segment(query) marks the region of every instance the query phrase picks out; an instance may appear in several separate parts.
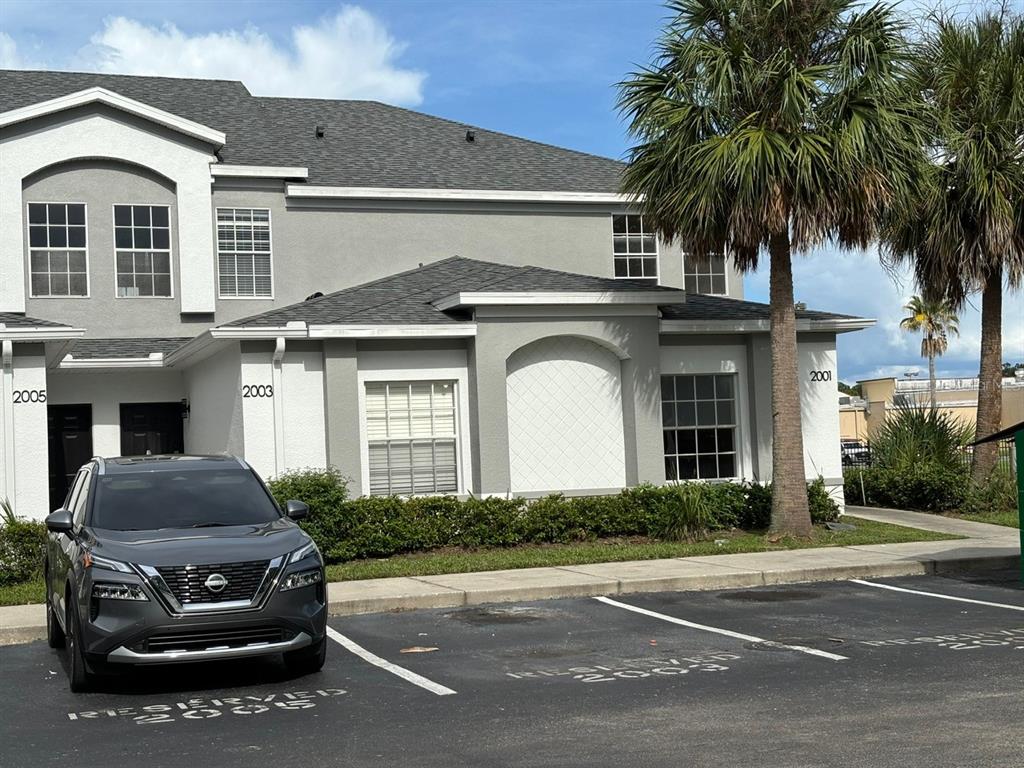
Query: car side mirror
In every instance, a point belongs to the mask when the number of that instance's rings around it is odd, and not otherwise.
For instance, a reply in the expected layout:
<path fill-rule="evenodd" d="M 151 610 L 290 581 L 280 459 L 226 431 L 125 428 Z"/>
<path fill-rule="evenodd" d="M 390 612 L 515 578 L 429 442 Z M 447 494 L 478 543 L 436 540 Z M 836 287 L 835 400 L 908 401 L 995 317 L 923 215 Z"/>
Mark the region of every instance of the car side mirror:
<path fill-rule="evenodd" d="M 73 519 L 70 511 L 62 508 L 51 513 L 45 520 L 45 525 L 50 532 L 57 533 L 66 533 L 71 531 L 73 527 Z"/>
<path fill-rule="evenodd" d="M 285 509 L 287 517 L 296 521 L 306 518 L 309 513 L 309 508 L 307 504 L 298 500 L 287 500 Z"/>

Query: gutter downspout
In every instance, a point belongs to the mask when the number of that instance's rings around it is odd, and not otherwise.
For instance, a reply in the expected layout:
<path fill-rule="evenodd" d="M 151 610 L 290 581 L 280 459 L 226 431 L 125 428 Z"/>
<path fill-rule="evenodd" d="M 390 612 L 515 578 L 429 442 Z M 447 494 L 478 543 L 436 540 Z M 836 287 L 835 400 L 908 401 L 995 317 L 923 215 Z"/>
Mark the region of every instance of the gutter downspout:
<path fill-rule="evenodd" d="M 275 455 L 275 477 L 283 471 L 285 466 L 284 443 L 284 425 L 283 382 L 282 361 L 285 353 L 286 341 L 285 337 L 277 337 L 274 352 L 272 358 L 272 375 L 274 415 Z"/>
<path fill-rule="evenodd" d="M 3 476 L 0 485 L 0 498 L 7 498 L 12 505 L 16 505 L 15 494 L 16 489 L 15 470 L 13 392 L 13 342 L 9 339 L 4 339 L 0 351 L 0 363 L 2 363 L 2 374 L 0 374 L 0 420 L 0 431 L 2 435 Z"/>

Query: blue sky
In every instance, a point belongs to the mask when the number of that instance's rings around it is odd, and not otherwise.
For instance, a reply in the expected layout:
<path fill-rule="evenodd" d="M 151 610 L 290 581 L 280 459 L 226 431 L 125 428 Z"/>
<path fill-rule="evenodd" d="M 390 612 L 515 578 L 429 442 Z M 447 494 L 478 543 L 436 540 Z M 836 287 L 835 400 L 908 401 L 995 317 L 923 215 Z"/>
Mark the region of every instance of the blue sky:
<path fill-rule="evenodd" d="M 379 99 L 468 123 L 605 156 L 621 158 L 630 144 L 615 108 L 615 83 L 648 57 L 668 11 L 659 3 L 645 0 L 418 2 L 278 2 L 116 1 L 55 3 L 44 0 L 0 0 L 0 66 L 23 68 L 49 68 L 242 79 L 253 93 Z M 914 289 L 909 277 L 883 271 L 874 252 L 840 254 L 826 248 L 796 261 L 796 297 L 813 307 L 878 318 L 877 328 L 840 337 L 840 377 L 846 380 L 926 368 L 918 356 L 919 340 L 898 330 L 902 304 Z M 938 370 L 945 375 L 976 375 L 979 344 L 977 300 L 963 312 L 961 339 L 954 339 Z M 1024 299 L 1018 291 L 1004 300 L 1004 358 L 1024 362 Z M 747 298 L 767 299 L 767 266 L 746 278 Z"/>

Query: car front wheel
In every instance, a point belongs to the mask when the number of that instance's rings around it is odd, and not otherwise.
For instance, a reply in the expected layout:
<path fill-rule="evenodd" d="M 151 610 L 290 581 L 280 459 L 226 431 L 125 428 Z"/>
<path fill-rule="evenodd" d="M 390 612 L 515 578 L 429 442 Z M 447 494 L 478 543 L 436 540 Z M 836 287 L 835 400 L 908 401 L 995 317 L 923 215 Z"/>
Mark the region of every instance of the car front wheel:
<path fill-rule="evenodd" d="M 317 643 L 301 649 L 283 654 L 286 667 L 291 674 L 299 676 L 317 672 L 323 667 L 326 657 L 327 638 L 326 636 Z"/>
<path fill-rule="evenodd" d="M 66 601 L 66 616 L 65 620 L 66 634 L 66 641 L 70 665 L 69 676 L 69 685 L 72 692 L 84 692 L 90 690 L 93 680 L 93 676 L 86 663 L 81 641 L 80 627 L 74 598 L 69 595 Z"/>

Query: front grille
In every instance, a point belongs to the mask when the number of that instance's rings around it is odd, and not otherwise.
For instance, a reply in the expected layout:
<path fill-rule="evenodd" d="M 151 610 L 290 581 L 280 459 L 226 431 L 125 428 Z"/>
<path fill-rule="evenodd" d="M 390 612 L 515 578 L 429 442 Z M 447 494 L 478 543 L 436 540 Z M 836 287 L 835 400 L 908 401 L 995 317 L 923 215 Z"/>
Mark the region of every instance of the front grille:
<path fill-rule="evenodd" d="M 241 627 L 228 629 L 202 629 L 156 634 L 135 645 L 132 649 L 141 653 L 161 653 L 167 651 L 190 651 L 224 647 L 236 648 L 259 643 L 278 643 L 294 638 L 294 632 L 277 627 Z"/>
<path fill-rule="evenodd" d="M 157 570 L 175 597 L 183 606 L 198 603 L 215 603 L 231 601 L 251 601 L 254 596 L 266 573 L 269 560 L 244 562 L 202 565 L 170 566 L 157 567 Z M 221 592 L 212 591 L 205 586 L 205 582 L 212 574 L 219 574 L 227 580 L 227 584 Z"/>

